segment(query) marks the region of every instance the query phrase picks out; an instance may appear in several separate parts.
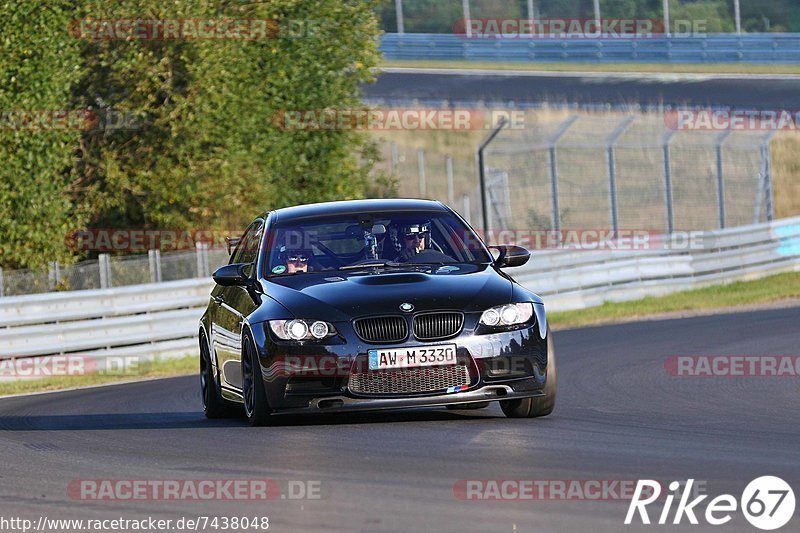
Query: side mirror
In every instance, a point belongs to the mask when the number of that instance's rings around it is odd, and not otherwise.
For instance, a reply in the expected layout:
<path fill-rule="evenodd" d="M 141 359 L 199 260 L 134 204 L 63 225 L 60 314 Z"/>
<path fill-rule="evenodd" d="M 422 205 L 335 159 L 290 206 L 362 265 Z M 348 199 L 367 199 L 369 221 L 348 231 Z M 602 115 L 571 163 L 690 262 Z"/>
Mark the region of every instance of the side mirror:
<path fill-rule="evenodd" d="M 238 263 L 225 265 L 216 270 L 212 276 L 215 282 L 216 283 L 221 286 L 245 286 L 249 284 L 250 280 L 245 271 L 246 264 L 241 264 Z"/>
<path fill-rule="evenodd" d="M 513 245 L 500 245 L 489 247 L 499 251 L 499 255 L 495 260 L 495 264 L 500 268 L 521 266 L 527 263 L 530 257 L 530 252 L 526 249 L 522 247 Z"/>

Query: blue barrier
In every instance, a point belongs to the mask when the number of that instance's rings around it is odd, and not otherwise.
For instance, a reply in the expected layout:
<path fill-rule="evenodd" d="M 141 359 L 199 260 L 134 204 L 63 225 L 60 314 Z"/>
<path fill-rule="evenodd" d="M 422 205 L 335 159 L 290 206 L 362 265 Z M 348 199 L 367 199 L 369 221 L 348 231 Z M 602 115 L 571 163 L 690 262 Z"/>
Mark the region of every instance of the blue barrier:
<path fill-rule="evenodd" d="M 440 34 L 384 34 L 380 47 L 386 60 L 457 60 L 480 61 L 602 63 L 625 62 L 690 63 L 758 63 L 777 64 L 800 63 L 800 33 L 767 33 L 762 34 L 721 34 L 684 38 L 657 37 L 634 39 L 577 39 L 523 38 L 513 39 L 467 38 L 462 35 Z"/>

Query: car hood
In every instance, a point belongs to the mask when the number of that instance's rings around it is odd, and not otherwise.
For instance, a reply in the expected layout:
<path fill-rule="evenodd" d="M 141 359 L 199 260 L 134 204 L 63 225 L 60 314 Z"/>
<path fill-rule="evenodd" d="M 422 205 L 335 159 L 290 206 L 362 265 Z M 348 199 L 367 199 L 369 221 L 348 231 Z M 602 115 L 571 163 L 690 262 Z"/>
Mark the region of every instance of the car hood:
<path fill-rule="evenodd" d="M 414 312 L 451 309 L 472 312 L 482 311 L 489 307 L 509 302 L 512 295 L 512 282 L 488 265 L 448 265 L 428 273 L 412 271 L 394 271 L 377 273 L 336 271 L 288 276 L 276 276 L 268 279 L 264 284 L 267 295 L 279 302 L 298 318 L 316 318 L 335 322 L 368 315 L 401 313 L 400 304 L 409 303 L 414 306 Z"/>

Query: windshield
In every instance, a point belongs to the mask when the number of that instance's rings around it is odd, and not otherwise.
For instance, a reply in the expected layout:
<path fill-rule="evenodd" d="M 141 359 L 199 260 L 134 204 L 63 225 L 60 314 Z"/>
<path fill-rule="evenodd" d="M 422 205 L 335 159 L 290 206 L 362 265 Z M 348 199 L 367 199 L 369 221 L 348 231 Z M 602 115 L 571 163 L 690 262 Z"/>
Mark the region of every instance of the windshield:
<path fill-rule="evenodd" d="M 350 214 L 279 223 L 271 233 L 271 238 L 266 249 L 265 276 L 299 274 L 332 271 L 349 271 L 368 268 L 405 269 L 452 263 L 487 263 L 492 259 L 477 235 L 457 217 L 443 212 L 406 212 L 396 214 L 376 213 Z"/>

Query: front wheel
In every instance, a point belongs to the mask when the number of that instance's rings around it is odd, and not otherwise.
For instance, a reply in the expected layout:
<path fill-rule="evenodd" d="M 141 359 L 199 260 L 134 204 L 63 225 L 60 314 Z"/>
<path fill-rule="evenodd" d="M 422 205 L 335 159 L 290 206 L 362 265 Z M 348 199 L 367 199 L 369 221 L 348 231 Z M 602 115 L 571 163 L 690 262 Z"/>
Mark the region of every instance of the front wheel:
<path fill-rule="evenodd" d="M 207 418 L 211 419 L 231 417 L 234 413 L 230 406 L 221 396 L 218 389 L 210 356 L 210 351 L 207 341 L 204 336 L 200 336 L 200 382 L 204 413 Z"/>
<path fill-rule="evenodd" d="M 246 334 L 243 339 L 242 356 L 242 383 L 245 414 L 251 426 L 261 426 L 268 425 L 271 421 L 271 410 L 267 401 L 264 384 L 257 353 L 250 334 Z"/>
<path fill-rule="evenodd" d="M 505 415 L 510 418 L 527 418 L 542 417 L 551 414 L 554 409 L 555 405 L 557 385 L 556 362 L 556 357 L 551 333 L 548 325 L 547 334 L 547 341 L 548 361 L 546 381 L 544 389 L 544 396 L 533 398 L 526 398 L 515 400 L 510 400 L 500 401 L 501 408 Z"/>

